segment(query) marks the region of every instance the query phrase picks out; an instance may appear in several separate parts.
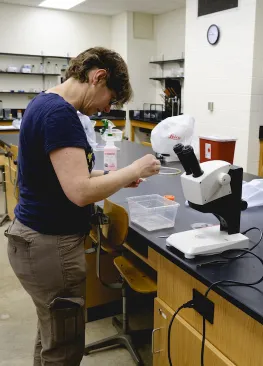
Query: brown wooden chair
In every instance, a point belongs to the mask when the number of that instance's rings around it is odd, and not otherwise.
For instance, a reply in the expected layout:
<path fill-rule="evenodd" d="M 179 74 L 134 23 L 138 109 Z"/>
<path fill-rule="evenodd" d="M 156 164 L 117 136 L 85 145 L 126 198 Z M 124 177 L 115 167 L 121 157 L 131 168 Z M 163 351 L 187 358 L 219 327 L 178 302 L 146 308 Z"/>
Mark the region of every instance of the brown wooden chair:
<path fill-rule="evenodd" d="M 85 347 L 85 356 L 94 351 L 99 350 L 106 347 L 119 345 L 125 347 L 130 353 L 136 365 L 144 365 L 133 343 L 132 338 L 135 332 L 130 331 L 126 304 L 127 298 L 127 285 L 131 287 L 134 291 L 149 294 L 157 291 L 157 286 L 155 281 L 150 277 L 137 265 L 120 254 L 123 250 L 123 244 L 124 244 L 128 233 L 129 221 L 127 212 L 123 207 L 116 204 L 105 198 L 103 212 L 109 219 L 109 223 L 104 225 L 97 225 L 97 235 L 92 230 L 90 235 L 93 241 L 96 245 L 97 257 L 97 275 L 101 282 L 106 286 L 115 289 L 122 289 L 122 323 L 114 316 L 112 322 L 118 332 L 118 334 L 96 342 L 89 344 Z M 112 283 L 108 284 L 101 278 L 100 257 L 103 251 L 113 255 L 114 264 L 120 274 L 120 282 Z"/>

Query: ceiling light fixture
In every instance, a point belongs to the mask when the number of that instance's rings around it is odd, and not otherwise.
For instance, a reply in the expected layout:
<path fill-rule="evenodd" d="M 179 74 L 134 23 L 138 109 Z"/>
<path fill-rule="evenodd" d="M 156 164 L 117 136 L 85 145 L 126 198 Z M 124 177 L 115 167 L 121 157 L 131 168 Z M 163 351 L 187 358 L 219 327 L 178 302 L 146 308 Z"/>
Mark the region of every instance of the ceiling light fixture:
<path fill-rule="evenodd" d="M 46 1 L 42 1 L 38 6 L 48 8 L 60 9 L 67 10 L 74 7 L 79 4 L 85 1 L 86 0 L 44 0 Z"/>

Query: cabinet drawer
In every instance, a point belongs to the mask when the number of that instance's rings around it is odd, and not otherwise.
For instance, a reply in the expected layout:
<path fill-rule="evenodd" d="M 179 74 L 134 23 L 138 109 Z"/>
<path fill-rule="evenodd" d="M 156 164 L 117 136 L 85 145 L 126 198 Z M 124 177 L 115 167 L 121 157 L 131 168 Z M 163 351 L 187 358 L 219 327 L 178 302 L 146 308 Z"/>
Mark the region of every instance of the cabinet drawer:
<path fill-rule="evenodd" d="M 201 334 L 192 327 L 178 314 L 174 320 L 171 330 L 171 358 L 173 366 L 195 366 L 200 365 L 201 351 L 202 338 Z M 156 330 L 153 335 L 153 352 L 154 366 L 169 366 L 168 355 L 168 329 L 170 321 L 174 313 L 172 309 L 158 298 L 156 298 L 155 303 L 154 326 Z M 204 363 L 208 366 L 236 366 L 228 359 L 207 340 L 205 346 Z M 183 309 L 182 312 L 187 310 Z"/>
<path fill-rule="evenodd" d="M 263 359 L 262 355 L 263 343 L 263 326 L 252 318 L 220 296 L 214 292 L 212 290 L 208 297 L 215 303 L 214 324 L 206 323 L 206 339 L 208 340 L 230 360 L 239 366 L 263 366 Z M 192 299 L 192 294 L 193 288 L 204 294 L 207 287 L 187 273 L 165 258 L 160 256 L 159 260 L 158 279 L 158 287 L 157 291 L 158 297 L 175 310 L 184 303 Z M 180 316 L 199 333 L 202 333 L 202 317 L 193 309 L 182 310 Z"/>

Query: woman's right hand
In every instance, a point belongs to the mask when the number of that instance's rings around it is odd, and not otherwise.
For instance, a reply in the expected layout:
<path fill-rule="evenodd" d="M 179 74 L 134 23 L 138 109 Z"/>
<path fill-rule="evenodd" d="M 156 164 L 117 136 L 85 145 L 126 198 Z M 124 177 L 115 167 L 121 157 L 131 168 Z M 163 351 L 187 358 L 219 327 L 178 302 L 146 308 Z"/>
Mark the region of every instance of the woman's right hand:
<path fill-rule="evenodd" d="M 139 178 L 145 178 L 159 173 L 159 172 L 161 165 L 159 160 L 155 158 L 155 156 L 151 154 L 148 154 L 143 157 L 133 162 L 132 165 L 136 170 L 136 176 Z"/>

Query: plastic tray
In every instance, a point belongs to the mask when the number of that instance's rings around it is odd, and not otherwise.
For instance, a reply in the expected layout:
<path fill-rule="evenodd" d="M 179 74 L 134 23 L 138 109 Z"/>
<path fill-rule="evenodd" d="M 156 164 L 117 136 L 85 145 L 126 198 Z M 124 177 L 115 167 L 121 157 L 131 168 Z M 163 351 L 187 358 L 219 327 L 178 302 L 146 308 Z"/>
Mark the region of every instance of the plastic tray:
<path fill-rule="evenodd" d="M 130 218 L 131 222 L 136 224 L 142 227 L 148 231 L 161 230 L 161 229 L 170 228 L 174 226 L 178 208 L 179 208 L 180 204 L 174 201 L 165 198 L 157 194 L 147 195 L 131 197 L 127 198 L 129 207 Z"/>

